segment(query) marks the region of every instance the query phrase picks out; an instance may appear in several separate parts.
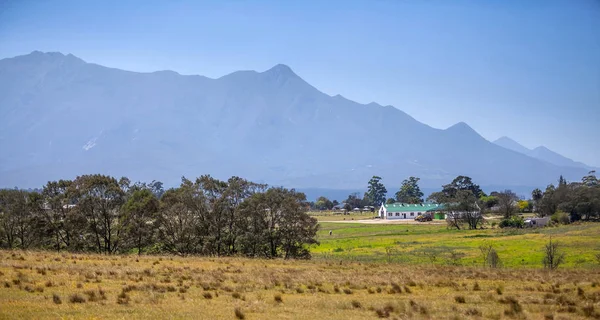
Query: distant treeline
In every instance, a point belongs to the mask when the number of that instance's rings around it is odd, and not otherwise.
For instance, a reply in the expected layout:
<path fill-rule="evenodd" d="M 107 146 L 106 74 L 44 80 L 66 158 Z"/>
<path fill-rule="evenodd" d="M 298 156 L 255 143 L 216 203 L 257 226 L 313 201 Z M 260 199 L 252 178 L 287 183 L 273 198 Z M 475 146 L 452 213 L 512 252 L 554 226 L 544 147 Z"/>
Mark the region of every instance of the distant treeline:
<path fill-rule="evenodd" d="M 164 191 L 161 182 L 141 183 L 132 184 L 128 178 L 118 179 L 103 175 L 82 175 L 73 180 L 49 181 L 40 192 L 11 189 L 0 190 L 0 247 L 6 248 L 63 250 L 109 254 L 133 252 L 140 253 L 170 253 L 180 255 L 239 255 L 269 258 L 310 258 L 309 246 L 316 243 L 317 221 L 306 213 L 307 206 L 305 194 L 282 188 L 271 188 L 235 176 L 224 182 L 206 175 L 192 181 L 182 177 L 181 186 Z"/>

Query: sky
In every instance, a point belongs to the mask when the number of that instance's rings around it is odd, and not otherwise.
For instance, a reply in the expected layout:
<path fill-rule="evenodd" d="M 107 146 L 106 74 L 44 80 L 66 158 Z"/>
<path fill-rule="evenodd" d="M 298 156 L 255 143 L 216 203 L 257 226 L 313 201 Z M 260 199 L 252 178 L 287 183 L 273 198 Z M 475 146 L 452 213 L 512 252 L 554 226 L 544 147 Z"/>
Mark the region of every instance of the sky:
<path fill-rule="evenodd" d="M 71 53 L 87 61 L 111 67 L 142 72 L 173 70 L 183 74 L 199 74 L 215 78 L 239 70 L 264 71 L 279 63 L 287 64 L 301 77 L 320 90 L 331 95 L 338 94 L 361 103 L 376 102 L 383 105 L 392 105 L 430 126 L 443 129 L 463 120 L 490 141 L 505 135 L 530 148 L 543 145 L 575 160 L 600 167 L 600 0 L 575 0 L 404 1 L 400 0 L 334 1 L 93 1 L 62 1 L 0 0 L 0 58 L 18 56 L 35 50 Z"/>

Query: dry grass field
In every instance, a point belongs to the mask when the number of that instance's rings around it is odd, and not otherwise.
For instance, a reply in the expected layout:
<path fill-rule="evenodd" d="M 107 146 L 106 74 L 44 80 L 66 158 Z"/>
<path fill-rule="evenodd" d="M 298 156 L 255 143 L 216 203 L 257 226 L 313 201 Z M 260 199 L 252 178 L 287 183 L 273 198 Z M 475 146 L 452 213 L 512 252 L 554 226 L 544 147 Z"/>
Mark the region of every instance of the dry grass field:
<path fill-rule="evenodd" d="M 372 319 L 382 318 L 399 319 L 579 319 L 600 318 L 600 269 L 568 269 L 549 272 L 539 269 L 486 269 L 478 267 L 464 267 L 330 261 L 295 261 L 230 258 L 212 258 L 126 255 L 120 256 L 40 252 L 0 251 L 0 319 L 185 319 Z"/>

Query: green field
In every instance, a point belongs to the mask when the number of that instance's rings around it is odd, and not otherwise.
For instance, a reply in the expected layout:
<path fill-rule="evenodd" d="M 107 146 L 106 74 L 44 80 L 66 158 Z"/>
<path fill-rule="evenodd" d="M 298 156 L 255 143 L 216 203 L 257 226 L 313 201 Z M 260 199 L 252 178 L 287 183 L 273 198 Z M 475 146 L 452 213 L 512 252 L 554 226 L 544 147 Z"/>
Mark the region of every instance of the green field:
<path fill-rule="evenodd" d="M 318 237 L 320 245 L 311 249 L 315 259 L 329 259 L 359 261 L 381 261 L 401 263 L 479 265 L 482 261 L 480 255 L 479 246 L 486 242 L 493 243 L 505 267 L 541 267 L 544 246 L 551 238 L 561 243 L 567 255 L 564 267 L 575 267 L 588 268 L 598 266 L 596 254 L 600 253 L 600 223 L 585 223 L 554 227 L 531 229 L 507 229 L 491 228 L 480 230 L 461 230 L 449 229 L 443 224 L 370 224 L 325 222 L 321 219 Z M 330 229 L 333 234 L 329 235 Z"/>

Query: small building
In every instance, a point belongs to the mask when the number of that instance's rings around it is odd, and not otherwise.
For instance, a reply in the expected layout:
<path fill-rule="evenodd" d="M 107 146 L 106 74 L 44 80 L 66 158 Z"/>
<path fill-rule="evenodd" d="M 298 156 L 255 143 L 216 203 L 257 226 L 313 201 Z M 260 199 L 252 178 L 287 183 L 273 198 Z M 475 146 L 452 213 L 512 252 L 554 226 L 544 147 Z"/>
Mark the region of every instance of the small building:
<path fill-rule="evenodd" d="M 382 204 L 379 210 L 379 217 L 383 219 L 395 220 L 398 219 L 414 220 L 417 216 L 422 215 L 427 213 L 432 215 L 433 219 L 440 220 L 445 219 L 445 214 L 442 212 L 443 206 L 439 204 L 431 203 L 416 204 L 398 203 L 394 203 L 390 204 Z"/>
<path fill-rule="evenodd" d="M 525 225 L 525 227 L 546 227 L 550 220 L 550 217 L 546 217 L 540 218 L 535 217 L 533 218 L 529 218 L 524 221 Z"/>

